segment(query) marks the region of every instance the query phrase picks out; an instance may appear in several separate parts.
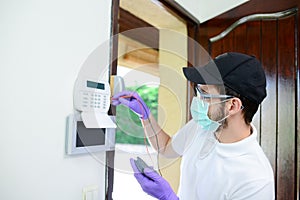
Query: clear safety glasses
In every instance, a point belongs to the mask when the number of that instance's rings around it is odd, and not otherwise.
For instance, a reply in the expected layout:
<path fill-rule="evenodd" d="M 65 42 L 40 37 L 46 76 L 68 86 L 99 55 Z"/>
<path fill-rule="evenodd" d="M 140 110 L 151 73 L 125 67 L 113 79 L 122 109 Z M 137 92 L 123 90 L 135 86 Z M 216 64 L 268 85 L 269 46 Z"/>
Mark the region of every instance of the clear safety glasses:
<path fill-rule="evenodd" d="M 220 99 L 224 99 L 233 98 L 235 97 L 230 95 L 216 94 L 209 94 L 201 89 L 199 85 L 197 85 L 195 86 L 196 92 L 196 96 L 198 96 L 202 99 L 205 100 L 209 100 L 215 98 Z"/>

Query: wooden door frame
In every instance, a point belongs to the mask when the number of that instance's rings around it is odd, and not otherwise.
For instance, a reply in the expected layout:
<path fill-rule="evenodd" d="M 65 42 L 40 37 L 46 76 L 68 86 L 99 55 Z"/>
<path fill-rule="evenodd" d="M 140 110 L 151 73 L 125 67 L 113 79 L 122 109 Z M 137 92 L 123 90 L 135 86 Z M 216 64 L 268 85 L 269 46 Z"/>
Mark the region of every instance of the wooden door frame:
<path fill-rule="evenodd" d="M 190 38 L 193 40 L 188 40 L 188 61 L 187 66 L 192 66 L 197 61 L 196 50 L 195 46 L 194 41 L 199 42 L 198 40 L 199 26 L 200 22 L 192 15 L 188 12 L 180 5 L 176 2 L 172 0 L 156 0 L 162 3 L 166 8 L 168 10 L 176 14 L 184 20 L 186 21 L 187 25 L 188 38 Z M 118 54 L 118 43 L 119 25 L 118 19 L 120 12 L 119 13 L 120 4 L 120 0 L 112 0 L 111 15 L 111 44 L 112 44 L 110 52 L 110 65 L 109 70 L 110 76 L 117 74 Z M 106 164 L 105 183 L 106 195 L 105 200 L 112 200 L 113 185 L 114 171 L 114 151 L 110 151 L 106 153 Z M 187 96 L 188 99 L 191 99 L 191 91 L 192 90 L 188 89 Z M 115 108 L 112 106 L 109 112 L 111 115 L 115 112 Z M 188 108 L 186 116 L 189 116 Z M 188 103 L 187 108 L 189 107 Z"/>

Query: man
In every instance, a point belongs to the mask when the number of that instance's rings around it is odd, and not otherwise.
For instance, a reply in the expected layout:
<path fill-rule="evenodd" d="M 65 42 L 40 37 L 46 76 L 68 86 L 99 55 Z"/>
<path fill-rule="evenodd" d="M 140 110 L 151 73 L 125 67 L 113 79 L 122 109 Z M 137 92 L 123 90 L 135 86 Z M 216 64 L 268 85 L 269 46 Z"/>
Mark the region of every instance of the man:
<path fill-rule="evenodd" d="M 171 137 L 161 129 L 152 116 L 149 109 L 140 97 L 136 93 L 125 92 L 115 95 L 112 104 L 117 105 L 124 104 L 140 116 L 146 133 L 151 144 L 160 154 L 170 157 L 182 156 L 180 184 L 177 196 L 172 190 L 168 182 L 150 168 L 146 168 L 141 174 L 132 159 L 131 164 L 136 178 L 145 192 L 160 200 L 192 200 L 196 199 L 211 200 L 227 199 L 234 200 L 269 200 L 274 199 L 274 180 L 272 168 L 256 139 L 257 132 L 251 121 L 260 104 L 266 96 L 266 78 L 261 65 L 258 60 L 254 57 L 239 53 L 231 52 L 220 55 L 203 67 L 195 67 L 183 68 L 184 76 L 194 84 L 195 94 L 190 109 L 192 118 L 175 136 Z M 123 97 L 128 94 L 130 98 Z"/>

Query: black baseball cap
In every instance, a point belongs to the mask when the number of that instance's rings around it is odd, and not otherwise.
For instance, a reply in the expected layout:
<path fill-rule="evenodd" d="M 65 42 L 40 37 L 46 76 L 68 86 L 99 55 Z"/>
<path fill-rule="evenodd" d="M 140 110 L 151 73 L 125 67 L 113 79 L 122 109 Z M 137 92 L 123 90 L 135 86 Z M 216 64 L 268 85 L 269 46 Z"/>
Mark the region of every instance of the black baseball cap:
<path fill-rule="evenodd" d="M 245 54 L 234 52 L 229 52 L 218 56 L 214 59 L 204 66 L 190 67 L 184 67 L 183 70 L 185 76 L 188 80 L 197 84 L 214 85 L 224 85 L 229 88 L 233 90 L 242 96 L 246 98 L 255 103 L 260 104 L 266 96 L 266 79 L 264 71 L 261 64 L 254 56 L 250 56 Z"/>

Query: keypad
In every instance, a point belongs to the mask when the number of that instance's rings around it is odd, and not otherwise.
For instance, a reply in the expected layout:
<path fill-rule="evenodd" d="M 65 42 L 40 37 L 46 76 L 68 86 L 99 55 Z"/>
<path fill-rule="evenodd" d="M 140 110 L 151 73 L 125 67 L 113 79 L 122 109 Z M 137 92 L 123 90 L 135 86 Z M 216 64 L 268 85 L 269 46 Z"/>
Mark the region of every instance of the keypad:
<path fill-rule="evenodd" d="M 109 105 L 106 104 L 109 103 L 107 99 L 108 95 L 107 94 L 99 93 L 85 92 L 87 91 L 83 92 L 82 93 L 82 107 L 85 108 L 99 109 L 101 111 L 106 111 L 106 110 Z"/>

